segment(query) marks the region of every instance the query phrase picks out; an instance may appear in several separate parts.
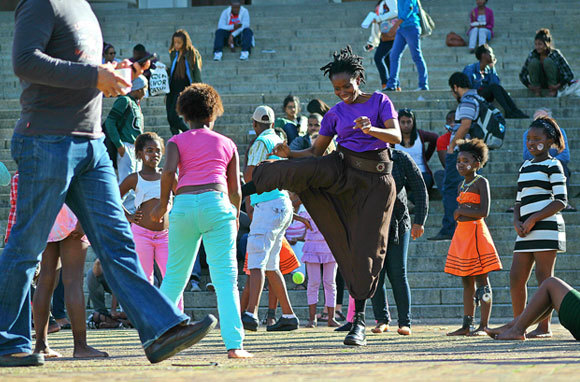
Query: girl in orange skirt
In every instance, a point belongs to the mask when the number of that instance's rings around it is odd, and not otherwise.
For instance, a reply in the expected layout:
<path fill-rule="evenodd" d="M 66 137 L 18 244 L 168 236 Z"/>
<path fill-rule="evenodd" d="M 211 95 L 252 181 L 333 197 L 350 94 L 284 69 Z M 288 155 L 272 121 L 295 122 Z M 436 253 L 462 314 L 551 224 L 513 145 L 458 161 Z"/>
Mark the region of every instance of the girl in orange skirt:
<path fill-rule="evenodd" d="M 459 205 L 454 214 L 457 225 L 449 250 L 444 272 L 462 277 L 463 285 L 464 318 L 462 328 L 447 334 L 448 336 L 471 335 L 485 335 L 484 329 L 488 327 L 492 304 L 492 293 L 487 274 L 492 271 L 501 270 L 502 266 L 491 236 L 484 219 L 489 213 L 490 199 L 489 185 L 487 179 L 475 173 L 485 164 L 488 158 L 488 149 L 485 143 L 481 139 L 461 140 L 456 144 L 459 150 L 456 164 L 459 174 L 465 178 L 459 188 L 459 195 L 457 199 Z M 471 332 L 471 328 L 476 307 L 481 304 L 481 319 L 479 327 Z"/>

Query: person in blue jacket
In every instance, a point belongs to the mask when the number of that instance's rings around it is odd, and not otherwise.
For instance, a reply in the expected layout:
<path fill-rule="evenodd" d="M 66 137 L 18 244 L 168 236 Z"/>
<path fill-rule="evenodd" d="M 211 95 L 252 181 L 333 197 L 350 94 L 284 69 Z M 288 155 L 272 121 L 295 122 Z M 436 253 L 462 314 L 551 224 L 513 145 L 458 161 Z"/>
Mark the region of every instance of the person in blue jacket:
<path fill-rule="evenodd" d="M 405 46 L 408 45 L 413 60 L 417 68 L 418 74 L 418 88 L 415 90 L 429 90 L 427 66 L 422 54 L 420 38 L 421 32 L 418 0 L 398 0 L 397 6 L 398 10 L 398 18 L 402 21 L 397 31 L 392 49 L 390 55 L 390 76 L 385 90 L 394 90 L 400 87 L 399 74 L 401 58 Z"/>
<path fill-rule="evenodd" d="M 529 118 L 526 114 L 520 110 L 504 88 L 500 85 L 500 80 L 495 67 L 497 61 L 492 48 L 488 45 L 484 44 L 475 49 L 475 55 L 478 61 L 464 67 L 463 72 L 468 76 L 470 83 L 470 88 L 478 90 L 478 94 L 491 103 L 495 99 L 504 110 L 504 114 L 505 118 Z"/>

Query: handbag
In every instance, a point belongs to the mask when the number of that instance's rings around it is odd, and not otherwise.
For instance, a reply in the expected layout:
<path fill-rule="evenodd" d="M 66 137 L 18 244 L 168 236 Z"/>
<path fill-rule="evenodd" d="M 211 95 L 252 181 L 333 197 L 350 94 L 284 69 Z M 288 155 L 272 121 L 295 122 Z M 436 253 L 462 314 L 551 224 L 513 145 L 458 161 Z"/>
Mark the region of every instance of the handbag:
<path fill-rule="evenodd" d="M 573 97 L 580 97 L 580 81 L 578 80 L 574 80 L 564 87 L 558 90 L 557 97 L 564 97 L 568 96 Z"/>
<path fill-rule="evenodd" d="M 386 21 L 380 24 L 380 39 L 382 42 L 391 41 L 395 39 L 396 33 L 398 27 L 397 23 L 399 19 L 397 18 L 393 18 L 391 19 Z"/>
<path fill-rule="evenodd" d="M 467 46 L 467 44 L 465 40 L 458 34 L 454 32 L 451 32 L 447 34 L 446 39 L 446 45 L 449 47 L 456 47 Z"/>
<path fill-rule="evenodd" d="M 168 94 L 170 91 L 168 74 L 165 65 L 160 62 L 156 62 L 156 69 L 151 69 L 151 76 L 149 80 L 149 96 L 155 96 Z"/>
<path fill-rule="evenodd" d="M 419 9 L 419 13 L 421 32 L 421 37 L 425 37 L 431 35 L 435 27 L 435 23 L 434 22 L 430 16 L 423 8 L 421 4 L 420 0 L 417 0 L 418 7 Z"/>

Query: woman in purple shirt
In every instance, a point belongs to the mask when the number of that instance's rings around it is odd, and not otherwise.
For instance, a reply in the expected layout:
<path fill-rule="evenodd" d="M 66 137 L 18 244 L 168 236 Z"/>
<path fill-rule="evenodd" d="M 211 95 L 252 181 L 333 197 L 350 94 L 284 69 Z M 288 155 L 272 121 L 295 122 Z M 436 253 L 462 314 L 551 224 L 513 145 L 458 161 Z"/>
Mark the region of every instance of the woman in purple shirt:
<path fill-rule="evenodd" d="M 286 189 L 297 193 L 328 243 L 356 305 L 355 316 L 352 328 L 344 340 L 344 345 L 366 345 L 364 312 L 366 299 L 372 297 L 377 287 L 378 279 L 385 257 L 391 216 L 395 195 L 395 185 L 391 175 L 392 163 L 388 148 L 390 144 L 400 143 L 401 137 L 396 112 L 390 99 L 382 93 L 364 94 L 359 87 L 364 81 L 365 73 L 362 63 L 363 59 L 353 54 L 348 46 L 339 52 L 334 52 L 334 60 L 320 70 L 329 75 L 336 95 L 342 100 L 324 116 L 318 139 L 310 149 L 292 152 L 286 144 L 277 145 L 273 154 L 292 160 L 269 162 L 264 162 L 255 168 L 252 182 L 246 186 L 245 191 L 262 193 L 276 188 Z M 335 135 L 337 139 L 339 149 L 330 155 L 322 156 Z"/>

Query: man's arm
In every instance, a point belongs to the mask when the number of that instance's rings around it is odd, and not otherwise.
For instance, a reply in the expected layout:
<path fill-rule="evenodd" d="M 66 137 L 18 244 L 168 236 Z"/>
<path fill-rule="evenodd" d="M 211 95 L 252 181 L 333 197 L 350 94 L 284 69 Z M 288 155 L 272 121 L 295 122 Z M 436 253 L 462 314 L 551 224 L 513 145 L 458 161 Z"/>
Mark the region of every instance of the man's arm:
<path fill-rule="evenodd" d="M 464 138 L 468 132 L 471 126 L 472 122 L 472 120 L 468 118 L 462 118 L 460 127 L 459 127 L 449 145 L 448 151 L 447 152 L 451 154 L 453 152 L 456 145 L 456 141 Z"/>
<path fill-rule="evenodd" d="M 232 36 L 236 37 L 237 36 L 242 33 L 243 29 L 251 27 L 250 26 L 250 16 L 248 11 L 244 8 L 243 7 L 240 11 L 240 21 L 242 26 L 232 32 Z"/>
<path fill-rule="evenodd" d="M 56 18 L 50 2 L 37 0 L 21 1 L 16 10 L 13 48 L 12 53 L 12 61 L 15 74 L 23 80 L 32 83 L 61 88 L 80 89 L 97 87 L 98 73 L 98 66 L 89 64 L 67 61 L 51 57 L 44 53 L 49 42 L 56 22 Z"/>

